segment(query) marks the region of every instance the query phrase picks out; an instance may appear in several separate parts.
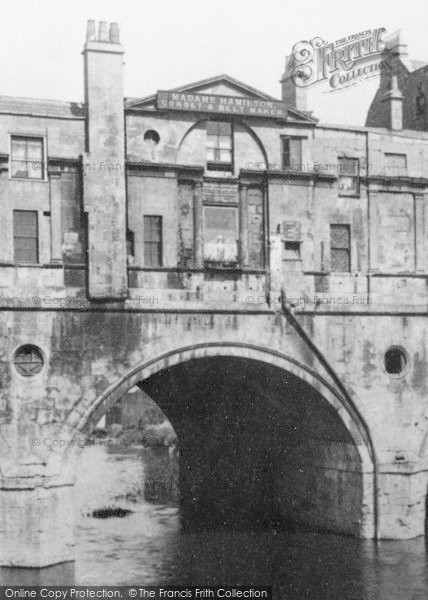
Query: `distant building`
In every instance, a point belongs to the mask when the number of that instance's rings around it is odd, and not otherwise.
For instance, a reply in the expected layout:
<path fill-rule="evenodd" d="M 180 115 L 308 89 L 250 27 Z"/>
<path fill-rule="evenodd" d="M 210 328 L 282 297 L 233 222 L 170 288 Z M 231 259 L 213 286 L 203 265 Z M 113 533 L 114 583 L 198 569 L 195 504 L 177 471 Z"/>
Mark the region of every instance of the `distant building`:
<path fill-rule="evenodd" d="M 398 118 L 402 121 L 397 128 L 409 130 L 428 131 L 428 109 L 427 105 L 428 83 L 428 62 L 424 62 L 410 59 L 408 55 L 408 49 L 401 32 L 395 32 L 385 39 L 386 43 L 386 48 L 392 52 L 391 57 L 387 60 L 389 68 L 383 71 L 377 92 L 370 106 L 365 124 L 369 127 L 379 127 L 388 128 L 392 119 L 391 108 L 395 101 Z"/>

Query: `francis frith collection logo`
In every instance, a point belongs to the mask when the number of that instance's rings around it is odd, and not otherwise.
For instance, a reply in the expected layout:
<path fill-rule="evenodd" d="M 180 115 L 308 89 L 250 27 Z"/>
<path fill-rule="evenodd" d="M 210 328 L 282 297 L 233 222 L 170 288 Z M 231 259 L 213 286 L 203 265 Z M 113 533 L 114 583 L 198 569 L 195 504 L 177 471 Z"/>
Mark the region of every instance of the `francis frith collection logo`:
<path fill-rule="evenodd" d="M 291 76 L 295 85 L 299 87 L 306 87 L 327 81 L 331 89 L 328 91 L 334 91 L 348 87 L 359 81 L 378 75 L 392 68 L 388 60 L 396 53 L 386 48 L 384 38 L 386 31 L 384 27 L 368 30 L 347 36 L 334 42 L 327 42 L 318 36 L 309 41 L 301 41 L 295 44 L 292 51 L 293 65 Z"/>

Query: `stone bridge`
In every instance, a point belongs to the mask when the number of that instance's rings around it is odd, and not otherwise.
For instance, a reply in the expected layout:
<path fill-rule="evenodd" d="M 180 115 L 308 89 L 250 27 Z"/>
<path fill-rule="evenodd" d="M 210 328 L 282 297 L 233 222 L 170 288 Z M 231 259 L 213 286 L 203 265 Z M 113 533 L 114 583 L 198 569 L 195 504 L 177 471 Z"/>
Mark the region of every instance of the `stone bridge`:
<path fill-rule="evenodd" d="M 189 491 L 193 499 L 186 508 L 190 523 L 201 514 L 212 520 L 212 526 L 225 525 L 246 515 L 263 525 L 267 517 L 280 522 L 300 522 L 317 528 L 371 538 L 409 538 L 424 533 L 426 482 L 425 430 L 422 415 L 410 418 L 409 409 L 397 409 L 393 426 L 385 428 L 385 413 L 378 408 L 386 376 L 364 338 L 369 329 L 372 348 L 384 346 L 384 328 L 393 329 L 387 318 L 299 315 L 282 300 L 272 308 L 184 311 L 140 309 L 127 300 L 120 309 L 107 304 L 82 309 L 40 308 L 6 314 L 8 327 L 2 327 L 2 374 L 3 422 L 1 430 L 1 564 L 39 567 L 73 559 L 73 483 L 84 438 L 104 413 L 132 386 L 139 385 L 158 403 L 177 430 L 181 451 L 181 484 L 184 498 Z M 45 365 L 37 375 L 28 379 L 12 364 L 15 350 L 31 339 L 41 351 Z M 403 322 L 403 334 L 416 336 L 424 321 Z M 406 375 L 415 382 L 418 374 L 416 369 Z M 403 388 L 401 379 L 389 385 Z"/>

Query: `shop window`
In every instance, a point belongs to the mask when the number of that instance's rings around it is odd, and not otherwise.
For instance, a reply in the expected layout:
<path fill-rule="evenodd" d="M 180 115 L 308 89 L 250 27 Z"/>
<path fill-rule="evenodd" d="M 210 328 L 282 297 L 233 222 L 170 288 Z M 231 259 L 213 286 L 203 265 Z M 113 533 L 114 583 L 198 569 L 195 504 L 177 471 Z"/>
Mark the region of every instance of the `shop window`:
<path fill-rule="evenodd" d="M 212 206 L 204 206 L 204 259 L 206 263 L 214 263 L 217 265 L 235 265 L 238 260 L 238 209 L 234 207 Z"/>

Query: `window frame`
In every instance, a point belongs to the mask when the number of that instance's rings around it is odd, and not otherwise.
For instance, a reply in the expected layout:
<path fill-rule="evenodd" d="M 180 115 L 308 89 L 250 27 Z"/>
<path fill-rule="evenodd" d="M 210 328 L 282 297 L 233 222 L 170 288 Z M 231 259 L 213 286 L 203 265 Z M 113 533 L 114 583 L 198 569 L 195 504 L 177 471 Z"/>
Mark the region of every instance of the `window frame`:
<path fill-rule="evenodd" d="M 47 182 L 47 136 L 42 134 L 27 133 L 21 132 L 11 132 L 9 135 L 9 180 L 40 182 Z M 12 151 L 12 143 L 14 138 L 19 138 L 25 140 L 40 140 L 42 144 L 42 177 L 38 178 L 34 177 L 18 177 L 12 175 L 12 164 L 13 160 Z M 31 162 L 30 160 L 25 162 Z"/>
<path fill-rule="evenodd" d="M 386 176 L 389 177 L 404 177 L 408 176 L 408 154 L 406 153 L 390 152 L 384 152 L 385 164 L 385 168 Z M 403 157 L 405 158 L 405 162 L 404 173 L 401 174 L 395 173 L 390 174 L 389 169 L 392 167 L 387 165 L 387 157 Z M 393 167 L 396 168 L 398 167 Z"/>
<path fill-rule="evenodd" d="M 239 206 L 234 203 L 218 203 L 208 202 L 203 204 L 202 216 L 203 230 L 203 262 L 205 268 L 224 269 L 228 269 L 235 270 L 240 267 L 241 263 L 240 248 L 240 221 Z M 205 234 L 206 229 L 205 226 L 205 211 L 207 208 L 235 210 L 236 218 L 236 242 L 237 246 L 236 261 L 222 261 L 210 259 L 205 257 L 205 245 L 206 241 Z"/>
<path fill-rule="evenodd" d="M 287 262 L 301 262 L 302 260 L 301 251 L 302 245 L 301 247 L 302 242 L 298 240 L 284 240 L 284 258 L 283 260 Z M 297 249 L 298 253 L 298 257 L 288 257 L 287 255 L 287 251 L 291 249 L 289 247 L 287 250 L 287 245 L 289 246 L 293 246 Z"/>
<path fill-rule="evenodd" d="M 30 377 L 35 377 L 41 373 L 46 363 L 46 357 L 41 348 L 31 343 L 25 343 L 16 348 L 13 354 L 13 363 L 15 371 L 20 377 L 27 379 Z M 19 360 L 19 355 L 23 353 L 24 351 L 31 352 L 40 357 L 40 360 L 33 360 L 29 361 Z M 38 365 L 34 371 L 27 370 L 22 365 Z"/>
<path fill-rule="evenodd" d="M 234 172 L 234 125 L 233 121 L 229 120 L 212 119 L 208 119 L 205 126 L 206 136 L 206 166 L 207 170 L 216 171 L 221 171 Z M 209 123 L 226 124 L 230 125 L 230 139 L 231 143 L 230 154 L 230 162 L 211 160 L 208 159 L 208 131 L 207 124 Z M 214 150 L 219 149 L 215 147 Z"/>
<path fill-rule="evenodd" d="M 348 156 L 343 154 L 338 156 L 338 190 L 339 196 L 356 197 L 360 197 L 360 158 L 356 157 Z M 348 175 L 341 175 L 340 164 L 340 159 L 356 161 L 357 167 L 357 175 L 349 175 L 347 176 L 356 179 L 356 183 L 355 190 L 341 190 L 340 185 L 340 180 L 342 176 L 344 177 Z"/>
<path fill-rule="evenodd" d="M 151 268 L 162 268 L 164 261 L 164 253 L 163 242 L 164 238 L 163 233 L 163 215 L 153 214 L 143 214 L 143 261 L 144 267 Z M 147 240 L 145 235 L 146 231 L 146 219 L 159 219 L 160 226 L 159 233 L 160 240 Z M 151 264 L 147 264 L 146 257 L 146 249 L 148 244 L 153 245 L 158 244 L 160 252 L 159 253 L 160 259 L 159 264 L 155 265 Z"/>
<path fill-rule="evenodd" d="M 303 136 L 288 134 L 280 136 L 281 144 L 281 166 L 282 170 L 287 171 L 302 171 L 302 168 L 296 169 L 292 167 L 291 162 L 289 165 L 285 165 L 284 156 L 285 152 L 284 151 L 284 143 L 287 139 L 288 143 L 292 140 L 296 140 L 300 141 L 300 163 L 299 161 L 300 168 L 303 164 L 303 145 L 304 141 L 308 139 L 306 136 Z M 291 154 L 290 148 L 289 149 L 288 154 L 290 159 Z"/>
<path fill-rule="evenodd" d="M 402 346 L 398 345 L 392 345 L 387 348 L 383 354 L 382 359 L 382 366 L 384 371 L 389 378 L 397 379 L 405 377 L 408 372 L 409 368 L 409 364 L 410 360 L 408 352 Z M 387 368 L 387 355 L 392 352 L 398 352 L 400 355 L 400 362 L 402 366 L 401 371 L 389 371 Z"/>
<path fill-rule="evenodd" d="M 14 258 L 13 260 L 15 265 L 33 265 L 40 265 L 40 235 L 39 212 L 36 210 L 31 210 L 13 209 L 13 244 Z M 26 236 L 15 236 L 15 213 L 33 213 L 36 218 L 36 237 Z M 18 239 L 36 239 L 36 261 L 18 261 L 16 258 L 16 247 L 15 240 Z"/>
<path fill-rule="evenodd" d="M 352 257 L 351 248 L 352 244 L 351 237 L 351 224 L 347 223 L 330 223 L 330 237 L 329 241 L 330 243 L 329 247 L 330 251 L 330 273 L 336 273 L 343 274 L 352 272 Z M 333 250 L 342 250 L 346 249 L 348 253 L 349 270 L 339 270 L 333 269 L 332 262 L 332 256 Z M 341 246 L 333 246 L 332 241 L 332 230 L 336 227 L 346 227 L 348 232 L 348 245 L 347 249 Z"/>

